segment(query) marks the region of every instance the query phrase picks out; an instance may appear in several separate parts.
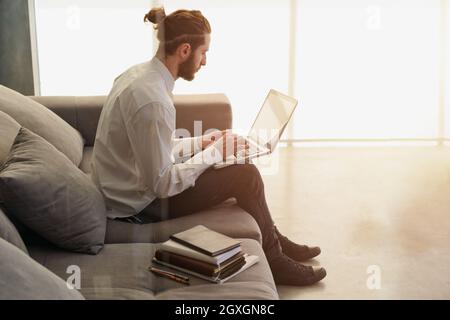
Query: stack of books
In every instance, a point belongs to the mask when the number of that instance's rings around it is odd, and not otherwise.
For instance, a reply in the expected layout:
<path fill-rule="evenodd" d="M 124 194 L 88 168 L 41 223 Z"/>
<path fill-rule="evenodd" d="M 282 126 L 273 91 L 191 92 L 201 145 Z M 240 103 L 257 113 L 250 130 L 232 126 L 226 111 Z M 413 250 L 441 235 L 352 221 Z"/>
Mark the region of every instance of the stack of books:
<path fill-rule="evenodd" d="M 172 235 L 168 241 L 164 242 L 156 252 L 152 262 L 184 272 L 215 283 L 223 283 L 251 266 L 259 261 L 259 257 L 253 255 L 249 255 L 242 251 L 241 242 L 220 233 L 214 231 L 202 225 L 199 225 L 188 230 Z"/>

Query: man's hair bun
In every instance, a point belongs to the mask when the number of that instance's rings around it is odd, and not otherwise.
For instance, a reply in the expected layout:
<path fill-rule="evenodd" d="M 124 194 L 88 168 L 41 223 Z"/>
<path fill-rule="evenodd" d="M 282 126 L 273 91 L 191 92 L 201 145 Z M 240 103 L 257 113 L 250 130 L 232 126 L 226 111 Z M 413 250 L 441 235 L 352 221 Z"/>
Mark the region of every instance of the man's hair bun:
<path fill-rule="evenodd" d="M 158 24 L 166 18 L 166 16 L 165 11 L 163 7 L 159 7 L 157 8 L 152 8 L 144 17 L 144 22 L 151 22 L 154 24 Z"/>
<path fill-rule="evenodd" d="M 197 10 L 191 10 L 181 9 L 173 12 L 166 16 L 164 7 L 154 7 L 144 16 L 144 22 L 150 22 L 154 24 L 152 29 L 156 30 L 156 37 L 159 41 L 160 50 L 166 55 L 172 55 L 181 44 L 186 43 L 190 43 L 192 51 L 195 51 L 197 47 L 205 43 L 205 35 L 211 33 L 211 27 L 207 19 L 203 16 L 201 12 Z"/>

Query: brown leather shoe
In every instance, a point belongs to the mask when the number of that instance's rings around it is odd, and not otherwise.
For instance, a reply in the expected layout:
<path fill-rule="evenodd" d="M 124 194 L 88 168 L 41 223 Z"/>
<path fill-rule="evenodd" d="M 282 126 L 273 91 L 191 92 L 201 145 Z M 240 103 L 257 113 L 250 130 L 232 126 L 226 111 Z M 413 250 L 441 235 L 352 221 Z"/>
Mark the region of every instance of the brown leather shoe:
<path fill-rule="evenodd" d="M 274 257 L 269 260 L 269 264 L 276 284 L 281 285 L 289 285 L 304 286 L 311 285 L 323 279 L 326 275 L 326 270 L 321 267 L 316 267 L 306 266 L 290 258 L 286 254 L 281 254 L 275 257 Z"/>
<path fill-rule="evenodd" d="M 315 247 L 310 247 L 306 245 L 300 245 L 295 243 L 287 238 L 287 237 L 282 235 L 275 226 L 275 231 L 278 237 L 283 253 L 285 254 L 293 260 L 302 262 L 313 258 L 319 255 L 321 251 L 320 247 L 314 246 Z"/>

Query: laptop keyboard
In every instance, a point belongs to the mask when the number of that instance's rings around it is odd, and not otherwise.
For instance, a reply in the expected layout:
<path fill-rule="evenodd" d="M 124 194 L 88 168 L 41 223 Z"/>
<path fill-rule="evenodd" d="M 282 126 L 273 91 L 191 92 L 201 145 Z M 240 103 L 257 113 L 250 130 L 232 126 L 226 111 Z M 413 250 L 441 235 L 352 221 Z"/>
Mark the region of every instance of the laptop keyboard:
<path fill-rule="evenodd" d="M 250 156 L 252 156 L 259 153 L 266 151 L 266 149 L 262 148 L 255 143 L 249 140 L 245 140 L 248 141 L 249 149 L 245 149 L 237 151 L 236 156 L 237 159 L 241 159 Z"/>

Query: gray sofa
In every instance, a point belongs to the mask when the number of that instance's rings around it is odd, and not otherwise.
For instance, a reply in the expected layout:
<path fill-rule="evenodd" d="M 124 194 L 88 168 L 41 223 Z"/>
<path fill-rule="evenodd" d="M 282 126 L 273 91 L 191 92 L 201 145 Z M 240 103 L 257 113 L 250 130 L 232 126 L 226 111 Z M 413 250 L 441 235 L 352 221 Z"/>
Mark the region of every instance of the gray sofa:
<path fill-rule="evenodd" d="M 45 272 L 55 275 L 65 281 L 72 275 L 67 269 L 71 266 L 79 266 L 81 285 L 79 292 L 82 296 L 72 296 L 72 298 L 99 299 L 278 299 L 277 290 L 268 264 L 261 246 L 261 234 L 255 220 L 247 213 L 235 205 L 234 199 L 230 199 L 219 206 L 181 218 L 145 225 L 135 225 L 108 219 L 104 247 L 97 255 L 91 255 L 76 253 L 59 248 L 45 241 L 22 235 L 26 248 L 19 249 L 17 267 L 18 276 L 16 280 L 5 279 L 6 274 L 0 274 L 0 282 L 3 286 L 1 299 L 34 299 L 69 298 L 65 294 L 53 295 L 45 288 L 34 287 L 26 278 L 27 267 L 22 269 L 22 261 L 26 260 L 28 254 L 39 266 L 46 268 Z M 187 229 L 200 223 L 214 230 L 242 240 L 243 249 L 248 253 L 257 255 L 261 258 L 259 263 L 221 285 L 213 284 L 191 276 L 191 285 L 187 286 L 167 279 L 155 276 L 147 270 L 154 252 L 158 248 L 158 244 L 167 240 L 171 234 Z M 83 156 L 79 169 L 89 174 L 90 164 L 97 125 L 105 96 L 95 97 L 31 97 L 36 101 L 49 108 L 81 133 L 85 141 Z M 228 99 L 221 94 L 175 96 L 174 100 L 177 111 L 177 127 L 188 128 L 192 133 L 194 120 L 203 120 L 203 130 L 210 128 L 222 129 L 231 128 L 232 114 Z M 0 261 L 6 259 L 6 251 L 9 260 L 14 253 L 9 246 L 7 250 L 0 251 Z M 15 241 L 8 241 L 19 247 L 21 239 L 18 232 Z M 15 290 L 15 286 L 29 288 L 26 295 L 20 290 Z M 14 230 L 9 232 L 9 239 L 14 238 Z M 70 290 L 59 284 L 58 290 Z M 5 292 L 7 283 L 11 292 Z M 10 223 L 0 219 L 0 223 Z"/>

